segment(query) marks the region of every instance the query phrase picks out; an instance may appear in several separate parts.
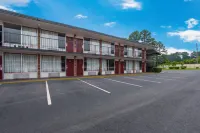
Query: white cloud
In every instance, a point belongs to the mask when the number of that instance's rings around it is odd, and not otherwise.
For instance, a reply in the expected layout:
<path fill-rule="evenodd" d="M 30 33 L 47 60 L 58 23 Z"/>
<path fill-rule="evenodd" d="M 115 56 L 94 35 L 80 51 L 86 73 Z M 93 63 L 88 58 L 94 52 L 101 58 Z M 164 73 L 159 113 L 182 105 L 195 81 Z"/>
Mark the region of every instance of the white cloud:
<path fill-rule="evenodd" d="M 188 52 L 190 54 L 193 52 L 191 50 L 183 49 L 178 49 L 173 47 L 169 47 L 165 49 L 167 49 L 167 54 L 170 54 L 178 52 Z"/>
<path fill-rule="evenodd" d="M 18 6 L 27 6 L 28 4 L 31 0 L 0 0 L 0 5 L 7 6 L 13 6 L 11 5 Z"/>
<path fill-rule="evenodd" d="M 11 11 L 16 12 L 16 11 L 8 7 L 7 7 L 0 5 L 0 9 L 7 10 Z"/>
<path fill-rule="evenodd" d="M 116 22 L 107 22 L 109 23 L 104 23 L 104 26 L 111 27 L 115 26 L 116 24 Z"/>
<path fill-rule="evenodd" d="M 195 27 L 197 24 L 198 26 L 199 21 L 193 18 L 191 18 L 188 20 L 184 22 L 189 26 L 187 26 L 189 29 Z"/>
<path fill-rule="evenodd" d="M 121 5 L 123 9 L 127 9 L 132 8 L 139 10 L 143 9 L 142 8 L 142 3 L 140 2 L 135 1 L 137 0 L 122 0 L 122 1 Z"/>
<path fill-rule="evenodd" d="M 169 26 L 162 25 L 159 27 L 164 28 L 166 28 L 169 29 L 173 27 L 169 25 Z"/>
<path fill-rule="evenodd" d="M 75 16 L 75 18 L 80 19 L 85 19 L 89 17 L 87 16 L 85 16 L 81 14 L 79 14 Z"/>
<path fill-rule="evenodd" d="M 30 2 L 32 0 L 0 0 L 0 9 L 2 9 L 16 12 L 16 10 L 12 9 L 12 6 L 16 6 L 20 7 L 23 6 L 27 6 Z"/>
<path fill-rule="evenodd" d="M 180 38 L 181 39 L 185 42 L 191 42 L 196 41 L 200 42 L 200 31 L 196 30 L 187 30 L 183 31 L 170 32 L 166 33 L 170 36 L 179 36 Z"/>

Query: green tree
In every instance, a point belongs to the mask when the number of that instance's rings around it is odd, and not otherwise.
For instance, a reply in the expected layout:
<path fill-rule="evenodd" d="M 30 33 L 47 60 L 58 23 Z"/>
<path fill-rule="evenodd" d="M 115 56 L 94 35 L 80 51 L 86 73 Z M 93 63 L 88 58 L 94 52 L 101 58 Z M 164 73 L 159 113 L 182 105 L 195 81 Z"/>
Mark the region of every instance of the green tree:
<path fill-rule="evenodd" d="M 176 66 L 177 62 L 175 61 L 173 61 L 172 64 L 172 66 Z"/>
<path fill-rule="evenodd" d="M 151 32 L 150 32 L 147 30 L 142 30 L 140 33 L 140 37 L 142 38 L 140 38 L 142 42 L 147 43 L 145 44 L 149 44 L 151 40 L 152 36 L 151 38 Z"/>
<path fill-rule="evenodd" d="M 132 41 L 137 41 L 138 42 L 139 41 L 141 37 L 140 36 L 140 32 L 139 31 L 135 31 L 130 34 L 128 39 Z"/>

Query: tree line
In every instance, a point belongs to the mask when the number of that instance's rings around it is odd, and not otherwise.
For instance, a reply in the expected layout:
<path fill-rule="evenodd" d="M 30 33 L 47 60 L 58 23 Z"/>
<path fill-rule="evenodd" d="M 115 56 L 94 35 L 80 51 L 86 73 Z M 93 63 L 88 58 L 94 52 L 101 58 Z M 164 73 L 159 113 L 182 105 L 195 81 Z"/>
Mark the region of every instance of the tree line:
<path fill-rule="evenodd" d="M 152 46 L 158 50 L 162 52 L 166 52 L 166 50 L 165 46 L 161 41 L 157 41 L 156 39 L 152 37 L 152 33 L 150 31 L 146 30 L 141 30 L 143 31 L 135 31 L 130 34 L 128 38 L 130 41 L 134 41 L 142 43 L 140 42 L 144 43 L 143 44 Z"/>

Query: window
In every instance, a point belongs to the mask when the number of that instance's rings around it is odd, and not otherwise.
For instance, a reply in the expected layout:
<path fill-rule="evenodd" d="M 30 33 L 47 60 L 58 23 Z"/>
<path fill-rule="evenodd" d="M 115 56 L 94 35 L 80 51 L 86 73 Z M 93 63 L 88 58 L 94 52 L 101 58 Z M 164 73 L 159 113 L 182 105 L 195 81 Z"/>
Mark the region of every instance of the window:
<path fill-rule="evenodd" d="M 112 71 L 114 70 L 114 60 L 107 60 L 107 70 Z"/>
<path fill-rule="evenodd" d="M 22 72 L 37 72 L 37 55 L 22 55 Z"/>
<path fill-rule="evenodd" d="M 115 48 L 115 47 L 114 43 L 111 43 L 111 54 L 114 54 Z"/>
<path fill-rule="evenodd" d="M 126 54 L 128 53 L 127 46 L 124 46 L 124 55 L 128 55 Z"/>
<path fill-rule="evenodd" d="M 64 72 L 65 72 L 65 65 L 66 67 L 65 63 L 66 65 L 65 60 L 66 62 L 65 56 L 61 56 L 61 71 Z"/>
<path fill-rule="evenodd" d="M 84 51 L 90 51 L 90 39 L 88 38 L 84 38 Z"/>
<path fill-rule="evenodd" d="M 124 64 L 124 70 L 133 70 L 133 61 L 125 61 Z"/>
<path fill-rule="evenodd" d="M 127 67 L 126 61 L 124 61 L 124 70 L 126 70 L 126 65 Z"/>
<path fill-rule="evenodd" d="M 5 53 L 4 58 L 4 72 L 7 73 L 12 73 L 29 72 L 37 72 L 37 55 L 31 55 L 19 54 L 15 54 Z"/>
<path fill-rule="evenodd" d="M 7 73 L 17 73 L 21 72 L 21 54 L 13 54 L 5 53 L 4 58 L 4 72 Z"/>
<path fill-rule="evenodd" d="M 100 54 L 100 44 L 98 40 L 90 40 L 90 49 L 91 53 Z"/>
<path fill-rule="evenodd" d="M 61 48 L 65 49 L 65 34 L 58 33 L 58 48 Z"/>
<path fill-rule="evenodd" d="M 40 39 L 41 37 L 40 41 L 41 49 L 52 50 L 64 51 L 65 49 L 65 34 L 53 32 L 49 31 L 41 30 L 41 35 Z"/>
<path fill-rule="evenodd" d="M 87 71 L 87 58 L 84 58 L 84 71 Z"/>
<path fill-rule="evenodd" d="M 12 24 L 4 23 L 4 42 L 7 43 L 21 44 L 21 26 Z"/>
<path fill-rule="evenodd" d="M 37 39 L 38 41 L 37 30 L 33 28 L 23 27 L 22 28 L 22 46 L 30 48 L 36 48 L 34 49 L 38 48 L 38 42 Z"/>
<path fill-rule="evenodd" d="M 84 64 L 84 71 L 98 71 L 99 69 L 99 59 L 91 59 L 87 58 L 87 60 L 85 57 Z"/>
<path fill-rule="evenodd" d="M 42 56 L 41 63 L 42 68 L 41 71 L 44 72 L 61 72 L 62 71 L 61 68 L 62 70 L 61 65 L 61 57 L 59 56 Z"/>

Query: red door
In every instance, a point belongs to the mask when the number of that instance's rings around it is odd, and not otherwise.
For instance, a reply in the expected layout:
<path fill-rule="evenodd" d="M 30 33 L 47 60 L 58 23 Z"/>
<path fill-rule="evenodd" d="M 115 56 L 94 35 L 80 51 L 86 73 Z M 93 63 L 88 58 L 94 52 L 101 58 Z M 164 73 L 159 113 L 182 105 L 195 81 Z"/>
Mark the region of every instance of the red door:
<path fill-rule="evenodd" d="M 117 45 L 115 45 L 115 56 L 119 57 L 119 46 Z"/>
<path fill-rule="evenodd" d="M 73 37 L 66 37 L 67 45 L 67 52 L 73 52 Z"/>
<path fill-rule="evenodd" d="M 121 74 L 124 74 L 124 62 L 119 63 L 121 64 Z"/>
<path fill-rule="evenodd" d="M 119 74 L 119 61 L 115 61 L 115 74 Z"/>
<path fill-rule="evenodd" d="M 0 80 L 2 80 L 3 79 L 2 74 L 2 67 L 3 69 L 2 62 L 2 56 L 0 56 Z"/>
<path fill-rule="evenodd" d="M 77 76 L 83 76 L 83 60 L 81 59 L 77 59 Z"/>
<path fill-rule="evenodd" d="M 77 47 L 76 45 L 77 49 L 77 53 L 83 53 L 83 40 L 81 39 L 77 39 Z"/>
<path fill-rule="evenodd" d="M 74 59 L 67 59 L 67 76 L 74 76 Z"/>

